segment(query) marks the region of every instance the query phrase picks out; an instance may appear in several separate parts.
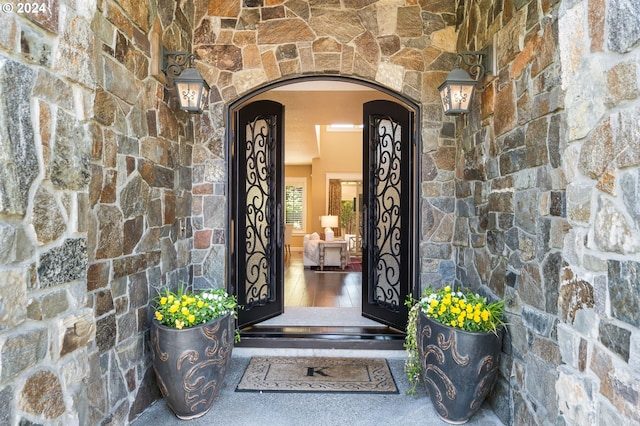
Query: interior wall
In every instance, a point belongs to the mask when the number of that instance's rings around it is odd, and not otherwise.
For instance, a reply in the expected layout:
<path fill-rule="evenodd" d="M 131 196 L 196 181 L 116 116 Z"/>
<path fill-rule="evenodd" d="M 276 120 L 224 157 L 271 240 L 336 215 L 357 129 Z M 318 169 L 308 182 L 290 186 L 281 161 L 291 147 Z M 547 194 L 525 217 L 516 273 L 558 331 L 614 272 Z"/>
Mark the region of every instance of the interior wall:
<path fill-rule="evenodd" d="M 327 174 L 343 174 L 362 173 L 362 132 L 328 132 L 324 125 L 320 133 L 320 146 L 321 156 L 312 160 L 312 183 L 314 196 L 312 206 L 312 232 L 325 233 L 320 225 L 320 216 L 327 214 L 327 197 L 328 193 Z"/>

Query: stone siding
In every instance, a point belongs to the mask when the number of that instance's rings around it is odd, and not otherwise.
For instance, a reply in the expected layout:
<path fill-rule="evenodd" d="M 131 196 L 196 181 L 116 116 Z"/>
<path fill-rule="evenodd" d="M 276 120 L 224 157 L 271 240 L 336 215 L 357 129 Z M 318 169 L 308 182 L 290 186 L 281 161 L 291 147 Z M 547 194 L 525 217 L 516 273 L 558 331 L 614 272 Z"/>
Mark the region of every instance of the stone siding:
<path fill-rule="evenodd" d="M 567 2 L 559 11 L 559 44 L 562 69 L 562 88 L 566 93 L 566 143 L 562 147 L 567 196 L 566 205 L 567 219 L 571 227 L 565 238 L 560 283 L 558 338 L 562 360 L 556 385 L 559 406 L 567 423 L 578 424 L 594 419 L 601 424 L 640 424 L 640 366 L 637 361 L 640 356 L 640 202 L 640 43 L 640 7 L 637 3 L 620 0 Z M 585 31 L 578 31 L 576 23 L 585 23 Z"/>
<path fill-rule="evenodd" d="M 551 1 L 525 0 L 516 2 L 467 2 L 458 40 L 458 50 L 477 50 L 494 40 L 497 48 L 497 68 L 487 80 L 487 90 L 475 100 L 473 113 L 457 120 L 456 209 L 455 237 L 456 282 L 506 299 L 509 327 L 500 382 L 492 398 L 493 407 L 506 424 L 634 424 L 639 422 L 638 368 L 633 358 L 638 356 L 639 323 L 638 260 L 640 237 L 638 195 L 640 178 L 638 63 L 640 8 L 623 1 Z M 632 12 L 620 19 L 621 9 Z"/>
<path fill-rule="evenodd" d="M 94 38 L 90 28 L 91 10 L 81 11 L 57 2 L 46 2 L 48 13 L 18 15 L 11 13 L 0 13 L 0 168 L 0 400 L 2 424 L 89 424 L 87 389 L 90 355 L 97 331 L 92 307 L 87 300 L 86 277 L 89 260 L 87 227 L 88 193 L 92 139 L 91 105 L 96 79 L 93 63 Z"/>
<path fill-rule="evenodd" d="M 123 424 L 133 419 L 160 395 L 148 358 L 149 302 L 163 285 L 175 288 L 182 283 L 191 284 L 190 268 L 192 243 L 191 225 L 192 159 L 194 133 L 191 115 L 178 109 L 175 90 L 165 88 L 163 76 L 154 66 L 162 58 L 152 58 L 156 37 L 167 50 L 190 51 L 193 28 L 193 2 L 139 2 L 119 0 L 100 2 L 91 23 L 96 39 L 96 84 L 94 102 L 95 122 L 91 155 L 91 179 L 89 189 L 88 231 L 89 239 L 87 289 L 88 305 L 93 308 L 96 322 L 96 338 L 90 352 L 89 391 L 91 423 Z"/>
<path fill-rule="evenodd" d="M 30 14 L 0 13 L 0 258 L 0 400 L 2 424 L 126 424 L 160 396 L 147 356 L 148 305 L 157 287 L 191 281 L 191 168 L 194 134 L 190 115 L 177 111 L 175 95 L 150 66 L 153 34 L 158 34 L 164 45 L 171 50 L 191 50 L 193 27 L 193 3 L 109 1 L 45 2 L 47 13 Z"/>

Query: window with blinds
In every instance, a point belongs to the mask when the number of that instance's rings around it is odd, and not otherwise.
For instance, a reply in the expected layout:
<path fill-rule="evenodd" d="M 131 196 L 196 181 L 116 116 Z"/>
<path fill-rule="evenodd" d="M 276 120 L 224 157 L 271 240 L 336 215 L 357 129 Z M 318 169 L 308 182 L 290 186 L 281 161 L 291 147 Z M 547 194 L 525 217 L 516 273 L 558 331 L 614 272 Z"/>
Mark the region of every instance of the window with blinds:
<path fill-rule="evenodd" d="M 285 223 L 293 225 L 294 232 L 306 232 L 306 178 L 285 178 Z"/>

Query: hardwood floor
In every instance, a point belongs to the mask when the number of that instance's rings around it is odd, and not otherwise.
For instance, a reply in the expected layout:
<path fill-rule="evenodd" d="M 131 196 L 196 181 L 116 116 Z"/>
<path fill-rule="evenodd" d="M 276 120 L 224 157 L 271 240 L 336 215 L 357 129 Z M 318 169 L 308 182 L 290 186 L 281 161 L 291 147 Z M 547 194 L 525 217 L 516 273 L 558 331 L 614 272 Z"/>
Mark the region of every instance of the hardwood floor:
<path fill-rule="evenodd" d="M 337 273 L 320 273 L 310 268 L 304 268 L 301 251 L 292 250 L 292 254 L 287 254 L 285 260 L 284 299 L 284 314 L 268 320 L 261 322 L 259 326 L 308 326 L 315 327 L 338 326 L 356 327 L 369 326 L 380 326 L 377 322 L 363 317 L 361 313 L 362 277 L 361 272 Z"/>
<path fill-rule="evenodd" d="M 323 307 L 350 308 L 361 307 L 362 287 L 362 277 L 361 272 L 339 273 L 319 273 L 309 268 L 304 268 L 301 252 L 293 250 L 291 254 L 287 254 L 285 259 L 284 302 L 285 307 Z"/>
<path fill-rule="evenodd" d="M 362 272 L 336 273 L 319 273 L 309 268 L 304 268 L 301 251 L 293 251 L 285 258 L 284 313 L 241 330 L 242 341 L 236 346 L 282 348 L 286 347 L 299 348 L 359 349 L 402 349 L 403 333 L 362 316 L 361 301 Z"/>

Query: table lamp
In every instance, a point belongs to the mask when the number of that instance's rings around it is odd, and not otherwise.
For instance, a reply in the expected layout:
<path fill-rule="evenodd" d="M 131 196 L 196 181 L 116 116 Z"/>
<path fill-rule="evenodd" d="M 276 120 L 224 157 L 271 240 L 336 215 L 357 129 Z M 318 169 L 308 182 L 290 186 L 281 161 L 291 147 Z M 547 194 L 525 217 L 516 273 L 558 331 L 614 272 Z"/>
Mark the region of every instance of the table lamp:
<path fill-rule="evenodd" d="M 339 223 L 338 222 L 338 216 L 325 215 L 327 216 L 321 216 L 320 221 L 321 219 L 321 227 L 325 228 L 324 230 L 325 236 L 324 241 L 334 241 L 334 231 L 330 228 L 338 227 Z"/>

